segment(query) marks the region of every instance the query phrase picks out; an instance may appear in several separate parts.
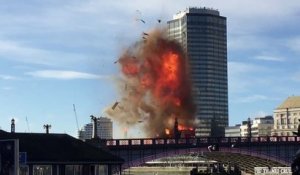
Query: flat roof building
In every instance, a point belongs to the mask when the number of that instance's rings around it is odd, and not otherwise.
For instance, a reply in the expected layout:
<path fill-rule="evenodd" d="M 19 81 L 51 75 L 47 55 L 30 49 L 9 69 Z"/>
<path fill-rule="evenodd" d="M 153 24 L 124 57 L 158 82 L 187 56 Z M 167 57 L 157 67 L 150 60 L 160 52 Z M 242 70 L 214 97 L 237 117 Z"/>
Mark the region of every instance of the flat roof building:
<path fill-rule="evenodd" d="M 114 173 L 119 172 L 124 161 L 123 159 L 108 152 L 65 134 L 23 133 L 10 133 L 0 130 L 0 164 L 1 162 L 0 170 L 0 174 L 5 174 L 12 171 L 13 165 L 13 158 L 14 152 L 10 152 L 16 148 L 21 153 L 26 153 L 24 161 L 20 163 L 20 174 L 33 175 L 41 174 L 46 175 L 100 175 L 110 175 Z M 12 140 L 18 140 L 18 148 L 11 143 Z"/>
<path fill-rule="evenodd" d="M 225 127 L 225 137 L 240 137 L 241 135 L 241 131 L 240 126 L 242 125 L 238 124 L 234 126 L 229 126 Z"/>

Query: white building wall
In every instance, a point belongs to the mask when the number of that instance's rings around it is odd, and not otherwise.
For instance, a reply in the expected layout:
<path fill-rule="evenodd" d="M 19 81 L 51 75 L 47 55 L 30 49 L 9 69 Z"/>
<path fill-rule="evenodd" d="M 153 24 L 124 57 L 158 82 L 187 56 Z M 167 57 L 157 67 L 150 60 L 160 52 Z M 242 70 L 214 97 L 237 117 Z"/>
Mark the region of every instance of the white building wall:
<path fill-rule="evenodd" d="M 100 117 L 97 122 L 97 136 L 102 139 L 112 139 L 113 137 L 113 125 L 112 121 L 108 118 L 102 117 Z M 93 124 L 91 123 L 87 123 L 78 133 L 78 135 L 79 139 L 84 140 L 90 139 L 92 138 L 93 128 Z"/>
<path fill-rule="evenodd" d="M 225 127 L 225 137 L 239 137 L 241 136 L 240 125 L 238 126 L 233 126 Z"/>
<path fill-rule="evenodd" d="M 297 132 L 299 123 L 300 115 L 300 108 L 289 108 L 287 109 L 278 109 L 274 110 L 274 124 L 272 132 L 272 135 L 283 136 L 293 136 L 293 131 Z"/>

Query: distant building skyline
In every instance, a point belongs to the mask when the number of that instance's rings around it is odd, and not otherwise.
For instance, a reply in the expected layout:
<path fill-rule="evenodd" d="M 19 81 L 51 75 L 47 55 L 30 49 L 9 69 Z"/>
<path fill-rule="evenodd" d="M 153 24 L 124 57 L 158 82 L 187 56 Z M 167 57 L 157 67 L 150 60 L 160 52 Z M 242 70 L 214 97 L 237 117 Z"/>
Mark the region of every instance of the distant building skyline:
<path fill-rule="evenodd" d="M 173 16 L 173 20 L 168 21 L 168 34 L 169 38 L 177 40 L 187 52 L 191 78 L 193 85 L 193 95 L 197 110 L 195 115 L 196 129 L 196 136 L 224 136 L 225 128 L 228 124 L 228 93 L 227 70 L 227 36 L 226 17 L 220 16 L 219 11 L 208 8 L 196 8 L 189 8 Z"/>
<path fill-rule="evenodd" d="M 240 137 L 241 135 L 241 130 L 240 126 L 242 125 L 238 124 L 234 126 L 229 126 L 225 127 L 225 137 Z"/>
<path fill-rule="evenodd" d="M 57 0 L 45 1 L 27 0 L 25 4 L 21 1 L 3 1 L 0 7 L 1 20 L 0 51 L 0 63 L 1 67 L 0 78 L 0 104 L 3 108 L 0 112 L 0 128 L 6 131 L 10 131 L 10 121 L 14 117 L 16 126 L 16 132 L 29 132 L 44 133 L 43 124 L 52 124 L 51 133 L 67 133 L 77 138 L 78 130 L 71 104 L 76 104 L 79 126 L 91 122 L 87 116 L 93 115 L 99 116 L 119 98 L 115 82 L 115 78 L 119 76 L 119 67 L 114 63 L 120 55 L 124 48 L 140 40 L 143 32 L 148 32 L 157 27 L 167 27 L 166 21 L 171 20 L 173 15 L 187 7 L 203 6 L 218 9 L 221 15 L 227 17 L 227 39 L 229 119 L 230 126 L 241 122 L 247 117 L 273 114 L 274 109 L 288 97 L 294 94 L 300 96 L 300 46 L 300 23 L 294 22 L 299 20 L 300 1 L 294 0 L 289 1 L 271 0 L 247 0 L 243 1 L 237 0 L 228 1 L 208 0 L 175 1 L 170 0 L 149 2 L 125 0 L 121 2 L 109 1 L 65 1 Z M 123 138 L 124 132 L 117 122 L 114 122 L 114 138 Z M 142 137 L 136 129 L 128 131 L 128 137 Z M 144 23 L 136 19 L 144 19 Z"/>
<path fill-rule="evenodd" d="M 111 120 L 111 119 L 104 117 L 99 117 L 97 121 L 97 136 L 102 139 L 112 139 L 113 137 L 113 124 Z M 83 126 L 81 130 L 78 131 L 78 137 L 80 140 L 84 140 L 91 139 L 93 135 L 93 122 L 92 122 Z"/>

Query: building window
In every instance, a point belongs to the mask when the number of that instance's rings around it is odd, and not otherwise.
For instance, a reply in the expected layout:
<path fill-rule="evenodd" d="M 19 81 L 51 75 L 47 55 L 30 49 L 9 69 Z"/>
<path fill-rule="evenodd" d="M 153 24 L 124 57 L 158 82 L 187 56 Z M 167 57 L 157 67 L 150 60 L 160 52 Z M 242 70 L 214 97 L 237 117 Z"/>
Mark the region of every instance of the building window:
<path fill-rule="evenodd" d="M 33 175 L 52 175 L 52 166 L 50 165 L 34 165 L 33 168 Z"/>
<path fill-rule="evenodd" d="M 65 175 L 81 175 L 82 173 L 82 166 L 78 165 L 66 165 L 65 168 Z"/>
<path fill-rule="evenodd" d="M 26 166 L 20 165 L 19 171 L 19 175 L 29 175 L 29 170 L 28 166 Z"/>
<path fill-rule="evenodd" d="M 95 168 L 95 175 L 108 175 L 108 169 L 107 165 L 96 165 Z"/>

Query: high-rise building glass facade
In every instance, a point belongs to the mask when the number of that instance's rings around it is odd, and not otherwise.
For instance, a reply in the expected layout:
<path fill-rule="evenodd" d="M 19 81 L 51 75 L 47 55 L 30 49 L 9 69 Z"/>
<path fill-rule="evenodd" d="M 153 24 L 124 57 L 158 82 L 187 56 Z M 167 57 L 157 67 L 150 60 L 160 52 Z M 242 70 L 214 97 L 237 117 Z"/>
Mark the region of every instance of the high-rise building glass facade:
<path fill-rule="evenodd" d="M 113 137 L 113 125 L 112 121 L 108 118 L 104 117 L 101 117 L 97 119 L 97 136 L 102 139 L 112 139 Z M 78 137 L 80 140 L 84 140 L 91 139 L 93 134 L 93 123 L 88 123 L 79 131 L 78 132 Z"/>
<path fill-rule="evenodd" d="M 197 110 L 195 118 L 196 128 L 196 136 L 224 136 L 224 129 L 228 124 L 228 94 L 227 71 L 227 42 L 226 21 L 226 17 L 220 16 L 219 11 L 206 8 L 189 8 L 184 11 L 174 15 L 173 20 L 168 21 L 168 34 L 169 38 L 177 40 L 183 47 L 188 55 L 189 61 L 191 78 L 193 83 L 193 93 Z"/>

